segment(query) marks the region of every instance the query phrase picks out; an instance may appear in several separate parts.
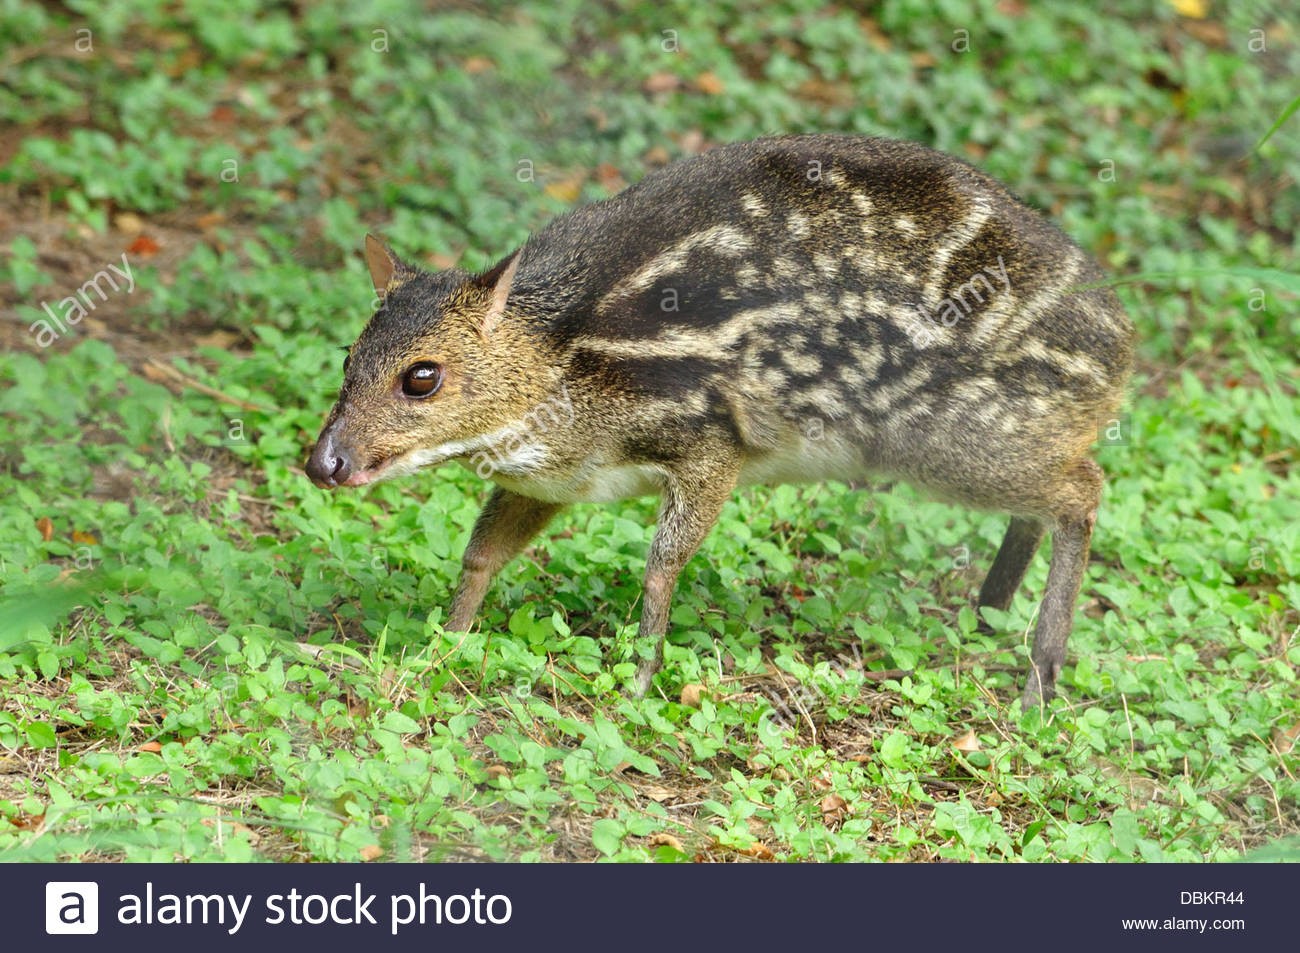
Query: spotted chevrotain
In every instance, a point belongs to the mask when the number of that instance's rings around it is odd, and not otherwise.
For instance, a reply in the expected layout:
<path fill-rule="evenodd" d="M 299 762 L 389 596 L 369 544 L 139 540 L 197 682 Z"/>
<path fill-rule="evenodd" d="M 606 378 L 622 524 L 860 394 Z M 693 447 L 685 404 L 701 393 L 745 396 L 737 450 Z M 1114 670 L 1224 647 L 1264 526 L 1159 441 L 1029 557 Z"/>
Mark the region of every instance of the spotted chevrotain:
<path fill-rule="evenodd" d="M 357 486 L 458 459 L 497 484 L 472 531 L 446 628 L 470 628 L 494 574 L 567 504 L 657 494 L 663 499 L 645 570 L 636 692 L 645 693 L 659 665 L 676 580 L 737 485 L 890 475 L 967 506 L 1009 513 L 1011 522 L 978 598 L 980 606 L 1007 608 L 1046 529 L 1054 544 L 1023 702 L 1051 699 L 1064 658 L 1104 477 L 1089 448 L 1120 403 L 1130 368 L 1133 328 L 1095 262 L 992 178 L 949 156 L 909 143 L 852 136 L 773 137 L 721 147 L 654 172 L 621 194 L 560 216 L 484 273 L 418 271 L 367 236 L 366 259 L 382 305 L 349 352 L 341 392 L 306 466 L 320 487 Z"/>

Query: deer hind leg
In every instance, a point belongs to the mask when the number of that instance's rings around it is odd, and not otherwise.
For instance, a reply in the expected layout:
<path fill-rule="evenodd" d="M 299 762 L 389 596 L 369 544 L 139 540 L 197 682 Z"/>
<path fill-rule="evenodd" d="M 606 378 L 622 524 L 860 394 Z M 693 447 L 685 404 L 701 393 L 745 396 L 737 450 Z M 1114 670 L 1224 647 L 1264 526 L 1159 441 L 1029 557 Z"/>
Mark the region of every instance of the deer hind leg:
<path fill-rule="evenodd" d="M 1026 708 L 1048 702 L 1054 697 L 1056 681 L 1065 661 L 1067 642 L 1071 631 L 1075 606 L 1085 570 L 1104 476 L 1099 466 L 1090 459 L 1083 459 L 1070 468 L 1056 488 L 1056 512 L 1052 531 L 1052 551 L 1046 588 L 1039 612 L 1031 655 L 1031 664 L 1021 706 Z"/>

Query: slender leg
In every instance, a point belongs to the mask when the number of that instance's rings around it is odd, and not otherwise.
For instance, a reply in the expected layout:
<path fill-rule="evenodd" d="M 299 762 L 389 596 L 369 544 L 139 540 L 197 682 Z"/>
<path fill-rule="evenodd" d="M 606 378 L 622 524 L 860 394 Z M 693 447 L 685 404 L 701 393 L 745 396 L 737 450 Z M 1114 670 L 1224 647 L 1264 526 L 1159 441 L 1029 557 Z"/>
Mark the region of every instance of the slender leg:
<path fill-rule="evenodd" d="M 992 566 L 981 588 L 978 599 L 978 606 L 1005 610 L 1009 607 L 1044 534 L 1044 524 L 1035 518 L 1012 517 Z M 982 618 L 979 623 L 981 631 L 988 633 L 993 630 Z"/>
<path fill-rule="evenodd" d="M 633 689 L 636 697 L 643 697 L 649 689 L 654 675 L 662 665 L 664 640 L 667 628 L 671 599 L 680 572 L 714 524 L 736 481 L 737 469 L 733 461 L 671 474 L 667 481 L 657 527 L 648 555 L 645 574 L 642 612 L 638 632 L 638 641 L 642 644 L 653 642 L 654 656 L 641 662 L 634 677 Z"/>
<path fill-rule="evenodd" d="M 447 631 L 467 631 L 483 601 L 493 577 L 512 558 L 542 529 L 563 506 L 532 499 L 497 487 L 479 515 L 463 557 L 461 577 L 453 599 L 446 627 Z"/>
<path fill-rule="evenodd" d="M 1055 696 L 1055 684 L 1065 660 L 1067 643 L 1072 627 L 1074 610 L 1087 562 L 1102 480 L 1101 469 L 1090 460 L 1085 460 L 1072 471 L 1073 480 L 1061 490 L 1067 504 L 1052 531 L 1053 548 L 1045 593 L 1040 608 L 1031 656 L 1031 665 L 1022 699 L 1022 709 L 1050 701 Z"/>

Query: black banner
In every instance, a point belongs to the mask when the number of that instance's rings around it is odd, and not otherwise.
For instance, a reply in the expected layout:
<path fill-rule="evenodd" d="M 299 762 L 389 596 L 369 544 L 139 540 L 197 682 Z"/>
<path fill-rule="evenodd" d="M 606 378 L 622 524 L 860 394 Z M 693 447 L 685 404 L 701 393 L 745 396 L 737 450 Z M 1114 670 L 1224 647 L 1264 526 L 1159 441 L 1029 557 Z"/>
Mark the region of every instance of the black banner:
<path fill-rule="evenodd" d="M 934 950 L 936 944 L 1065 949 L 1104 944 L 1100 949 L 1292 949 L 1296 938 L 1295 906 L 1300 869 L 1289 865 L 1144 866 L 916 865 L 849 866 L 715 865 L 420 866 L 416 865 L 65 865 L 0 866 L 0 902 L 6 950 L 95 949 L 97 942 L 128 950 L 270 949 L 273 944 L 306 942 L 314 949 L 365 943 L 364 949 L 426 950 L 444 947 L 481 950 L 562 949 L 756 949 L 861 947 L 888 940 Z"/>

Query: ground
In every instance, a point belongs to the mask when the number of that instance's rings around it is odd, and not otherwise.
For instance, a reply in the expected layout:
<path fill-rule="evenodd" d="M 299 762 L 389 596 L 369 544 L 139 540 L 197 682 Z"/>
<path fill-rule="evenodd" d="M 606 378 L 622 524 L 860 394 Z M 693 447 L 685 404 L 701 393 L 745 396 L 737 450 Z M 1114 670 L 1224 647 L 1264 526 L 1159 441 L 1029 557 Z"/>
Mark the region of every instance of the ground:
<path fill-rule="evenodd" d="M 376 0 L 334 8 L 293 4 L 17 3 L 0 8 L 0 661 L 0 859 L 245 860 L 1195 860 L 1295 856 L 1300 725 L 1300 521 L 1296 136 L 1297 19 L 1267 5 L 1117 4 L 1105 12 L 1024 4 L 890 4 L 879 10 L 785 0 L 751 16 L 744 4 L 421 4 Z M 611 194 L 670 159 L 767 132 L 841 131 L 912 137 L 981 165 L 1056 219 L 1113 274 L 1142 338 L 1128 415 L 1097 451 L 1109 478 L 1060 697 L 1047 711 L 1022 713 L 1016 700 L 1047 561 L 1041 553 L 1011 611 L 989 616 L 1000 635 L 979 634 L 973 601 L 1005 520 L 929 502 L 906 487 L 786 487 L 737 493 L 679 588 L 665 670 L 647 701 L 625 696 L 653 501 L 576 508 L 500 577 L 471 636 L 443 635 L 440 624 L 484 483 L 454 467 L 345 496 L 312 488 L 300 468 L 339 382 L 341 353 L 368 317 L 372 295 L 358 251 L 370 230 L 430 268 L 493 262 L 557 212 Z M 111 264 L 130 264 L 132 280 L 90 298 L 84 319 L 43 342 L 38 323 Z"/>

